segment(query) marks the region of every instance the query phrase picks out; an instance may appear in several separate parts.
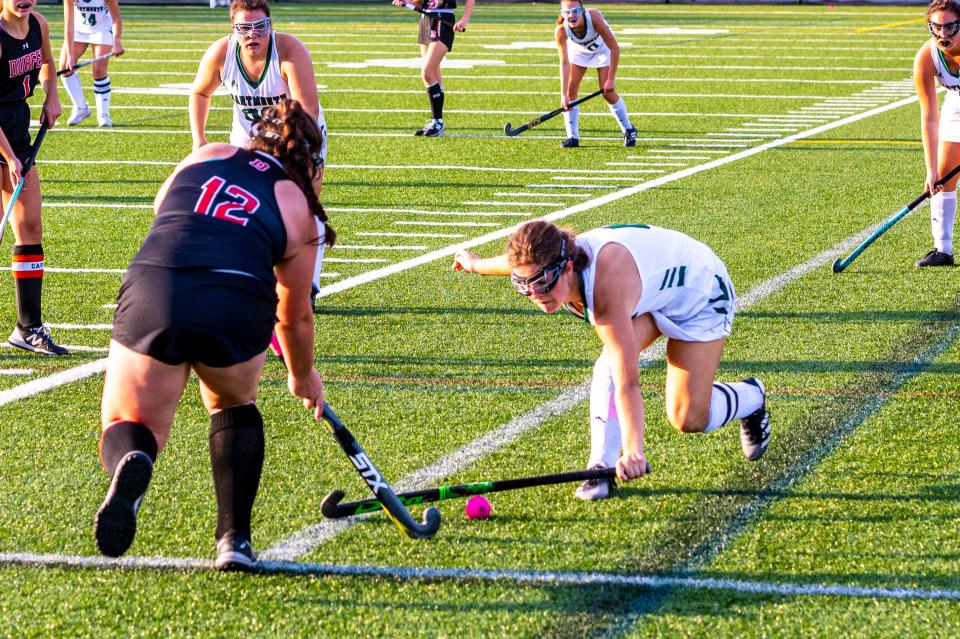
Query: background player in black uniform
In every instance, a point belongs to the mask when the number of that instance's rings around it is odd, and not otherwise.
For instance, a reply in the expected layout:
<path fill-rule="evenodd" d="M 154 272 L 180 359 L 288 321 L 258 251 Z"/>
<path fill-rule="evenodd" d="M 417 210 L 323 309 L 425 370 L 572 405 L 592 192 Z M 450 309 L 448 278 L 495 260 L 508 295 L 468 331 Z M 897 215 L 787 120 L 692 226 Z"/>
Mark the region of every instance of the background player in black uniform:
<path fill-rule="evenodd" d="M 13 253 L 13 268 L 18 316 L 17 324 L 8 340 L 12 345 L 43 354 L 64 355 L 68 352 L 55 343 L 41 320 L 41 296 L 44 261 L 42 242 L 40 182 L 37 171 L 32 169 L 26 176 L 21 175 L 22 165 L 31 150 L 30 123 L 30 108 L 27 102 L 38 82 L 42 82 L 45 98 L 39 119 L 53 126 L 61 111 L 52 59 L 48 25 L 43 16 L 33 12 L 35 0 L 3 0 L 0 27 L 0 154 L 2 158 L 2 184 L 3 206 L 5 210 L 16 186 L 22 178 L 26 181 L 13 209 L 11 224 L 15 237 Z"/>
<path fill-rule="evenodd" d="M 201 397 L 210 415 L 210 451 L 218 507 L 216 567 L 222 569 L 247 569 L 256 561 L 251 545 L 251 515 L 264 455 L 263 422 L 255 404 L 259 379 L 273 326 L 286 354 L 289 390 L 320 418 L 323 401 L 322 380 L 313 366 L 313 316 L 309 303 L 312 270 L 319 240 L 314 217 L 327 221 L 311 182 L 319 168 L 322 137 L 315 119 L 297 102 L 288 99 L 265 111 L 247 150 L 220 143 L 204 145 L 181 162 L 156 195 L 154 224 L 129 268 L 120 288 L 102 400 L 101 462 L 111 477 L 110 489 L 95 518 L 95 540 L 102 554 L 121 556 L 134 540 L 138 505 L 147 488 L 156 456 L 166 443 L 174 413 L 192 367 L 200 379 Z M 332 229 L 325 227 L 325 242 L 331 246 L 336 236 Z"/>
<path fill-rule="evenodd" d="M 456 0 L 416 0 L 409 3 L 421 7 L 426 11 L 434 12 L 435 16 L 421 15 L 418 41 L 421 47 L 422 69 L 421 74 L 430 102 L 432 118 L 420 129 L 414 133 L 418 136 L 438 137 L 443 135 L 445 128 L 442 112 L 444 96 L 440 66 L 445 55 L 452 49 L 455 31 L 464 32 L 471 16 L 475 0 L 466 0 L 461 20 L 455 22 L 454 10 L 456 6 Z M 406 4 L 406 0 L 391 0 L 394 5 L 402 7 Z"/>

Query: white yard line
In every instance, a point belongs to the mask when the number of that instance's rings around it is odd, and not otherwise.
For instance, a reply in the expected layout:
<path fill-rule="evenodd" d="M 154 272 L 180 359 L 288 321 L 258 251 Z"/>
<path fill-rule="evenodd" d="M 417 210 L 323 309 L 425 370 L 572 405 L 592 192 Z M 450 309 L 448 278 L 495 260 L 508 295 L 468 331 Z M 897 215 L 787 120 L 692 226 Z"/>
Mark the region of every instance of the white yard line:
<path fill-rule="evenodd" d="M 526 217 L 530 214 L 523 212 L 500 212 L 478 211 L 433 211 L 417 209 L 393 208 L 359 207 L 324 207 L 328 212 L 377 213 L 395 213 L 412 215 L 429 216 L 474 217 Z M 476 202 L 464 202 L 463 204 L 471 205 L 480 204 Z M 518 202 L 517 206 L 523 205 Z"/>
<path fill-rule="evenodd" d="M 395 237 L 418 238 L 462 238 L 467 236 L 460 234 L 426 233 L 412 233 L 390 232 L 357 232 L 353 235 L 372 237 Z"/>
<path fill-rule="evenodd" d="M 650 574 L 626 574 L 547 571 L 497 570 L 467 568 L 428 568 L 355 564 L 304 563 L 261 560 L 258 564 L 258 572 L 268 574 L 312 576 L 374 577 L 407 580 L 441 581 L 464 580 L 549 586 L 616 586 L 655 589 L 678 589 L 735 592 L 758 595 L 792 597 L 828 597 L 886 599 L 915 601 L 937 600 L 960 601 L 960 590 L 885 586 L 864 586 L 830 583 L 801 583 Z M 114 570 L 213 571 L 213 562 L 209 560 L 171 557 L 127 557 L 118 559 L 90 556 L 6 552 L 0 554 L 0 565 L 42 568 L 65 568 L 95 570 Z"/>

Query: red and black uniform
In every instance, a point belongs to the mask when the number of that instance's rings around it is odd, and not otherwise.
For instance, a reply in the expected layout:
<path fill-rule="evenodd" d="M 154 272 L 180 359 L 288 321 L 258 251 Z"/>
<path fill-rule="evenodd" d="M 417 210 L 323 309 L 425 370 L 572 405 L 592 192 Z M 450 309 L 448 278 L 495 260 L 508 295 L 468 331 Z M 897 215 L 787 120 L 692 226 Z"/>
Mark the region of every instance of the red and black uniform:
<path fill-rule="evenodd" d="M 39 80 L 39 74 L 43 63 L 42 34 L 39 20 L 31 14 L 28 19 L 29 30 L 25 39 L 15 38 L 0 27 L 0 127 L 18 158 L 23 162 L 29 154 L 31 146 L 31 140 L 29 132 L 30 110 L 27 100 L 31 96 Z"/>
<path fill-rule="evenodd" d="M 289 179 L 279 163 L 267 154 L 239 149 L 232 157 L 193 164 L 180 171 L 171 183 L 143 245 L 131 263 L 120 290 L 112 337 L 128 348 L 171 365 L 196 361 L 219 368 L 246 361 L 267 349 L 275 320 L 277 300 L 273 267 L 283 258 L 287 238 L 274 189 L 278 181 Z"/>
<path fill-rule="evenodd" d="M 431 12 L 435 15 L 421 15 L 418 43 L 422 45 L 427 45 L 434 41 L 440 41 L 446 46 L 448 50 L 452 50 L 454 34 L 456 0 L 424 0 L 421 9 Z"/>

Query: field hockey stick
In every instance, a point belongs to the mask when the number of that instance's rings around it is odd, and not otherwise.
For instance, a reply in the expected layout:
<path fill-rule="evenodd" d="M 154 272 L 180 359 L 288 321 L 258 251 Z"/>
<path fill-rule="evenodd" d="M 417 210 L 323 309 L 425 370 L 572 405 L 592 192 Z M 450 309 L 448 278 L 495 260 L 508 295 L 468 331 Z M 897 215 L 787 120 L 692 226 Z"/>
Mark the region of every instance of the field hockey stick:
<path fill-rule="evenodd" d="M 431 11 L 425 10 L 418 6 L 409 2 L 403 2 L 403 8 L 410 10 L 415 11 L 423 15 L 430 17 L 436 17 L 437 13 Z"/>
<path fill-rule="evenodd" d="M 87 61 L 76 64 L 74 67 L 60 70 L 58 70 L 56 74 L 58 77 L 64 74 L 106 59 L 114 55 L 113 51 L 93 58 Z"/>
<path fill-rule="evenodd" d="M 548 120 L 578 105 L 602 94 L 604 90 L 600 89 L 582 98 L 575 100 L 569 104 L 568 109 L 559 108 L 542 115 L 515 129 L 511 128 L 511 123 L 504 124 L 504 133 L 508 136 L 515 136 Z"/>
<path fill-rule="evenodd" d="M 613 479 L 617 476 L 614 467 L 579 471 L 514 479 L 478 482 L 446 486 L 396 494 L 397 498 L 407 506 L 430 502 L 461 498 L 491 493 L 541 486 L 590 480 Z M 362 514 L 379 510 L 381 506 L 377 500 L 371 499 L 340 503 L 344 496 L 343 491 L 336 490 L 329 493 L 321 503 L 321 512 L 325 518 L 335 519 Z M 651 474 L 651 466 L 647 461 L 646 474 Z"/>
<path fill-rule="evenodd" d="M 882 235 L 931 195 L 926 189 L 923 193 L 898 212 L 885 221 L 880 227 L 857 247 L 850 255 L 843 259 L 837 259 L 832 266 L 833 273 L 839 273 L 846 269 L 859 255 Z M 960 164 L 934 183 L 936 187 L 942 185 L 960 172 Z"/>
<path fill-rule="evenodd" d="M 441 522 L 440 512 L 435 508 L 429 508 L 424 512 L 422 524 L 416 523 L 410 513 L 358 443 L 329 405 L 325 404 L 323 410 L 323 417 L 331 432 L 354 466 L 375 496 L 375 501 L 382 506 L 389 516 L 405 535 L 411 538 L 426 539 L 432 538 L 436 534 Z"/>
<path fill-rule="evenodd" d="M 46 122 L 43 122 L 38 131 L 29 155 L 22 167 L 20 180 L 15 188 L 6 210 L 0 222 L 0 241 L 2 241 L 3 235 L 9 218 L 12 213 L 14 206 L 25 184 L 27 175 L 34 163 L 41 144 L 49 127 Z"/>

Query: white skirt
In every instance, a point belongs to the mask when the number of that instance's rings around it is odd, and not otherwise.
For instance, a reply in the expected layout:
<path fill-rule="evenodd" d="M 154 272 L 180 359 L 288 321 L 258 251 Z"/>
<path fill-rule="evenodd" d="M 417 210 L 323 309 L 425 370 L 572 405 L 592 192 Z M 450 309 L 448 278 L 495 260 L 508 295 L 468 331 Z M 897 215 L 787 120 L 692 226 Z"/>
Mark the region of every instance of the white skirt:
<path fill-rule="evenodd" d="M 74 42 L 101 45 L 107 45 L 112 47 L 114 43 L 114 37 L 112 32 L 112 28 L 106 30 L 91 32 L 87 32 L 75 30 L 74 38 Z"/>

